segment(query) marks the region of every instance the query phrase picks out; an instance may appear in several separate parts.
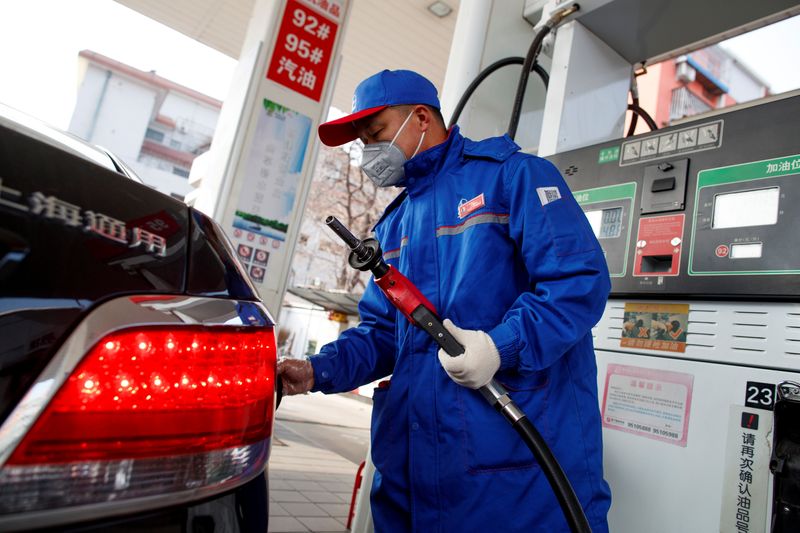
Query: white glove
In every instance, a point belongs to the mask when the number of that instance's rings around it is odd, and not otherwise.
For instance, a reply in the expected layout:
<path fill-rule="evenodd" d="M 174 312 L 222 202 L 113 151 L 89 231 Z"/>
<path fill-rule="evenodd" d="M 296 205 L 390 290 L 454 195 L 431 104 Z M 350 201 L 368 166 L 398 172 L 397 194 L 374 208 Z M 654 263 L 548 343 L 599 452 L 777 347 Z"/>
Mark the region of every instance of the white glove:
<path fill-rule="evenodd" d="M 439 360 L 445 370 L 452 380 L 460 385 L 473 389 L 477 389 L 489 383 L 500 366 L 500 359 L 498 351 L 490 336 L 482 330 L 465 330 L 457 327 L 447 318 L 444 322 L 445 327 L 465 349 L 464 353 L 456 357 L 451 356 L 441 349 L 437 352 Z"/>

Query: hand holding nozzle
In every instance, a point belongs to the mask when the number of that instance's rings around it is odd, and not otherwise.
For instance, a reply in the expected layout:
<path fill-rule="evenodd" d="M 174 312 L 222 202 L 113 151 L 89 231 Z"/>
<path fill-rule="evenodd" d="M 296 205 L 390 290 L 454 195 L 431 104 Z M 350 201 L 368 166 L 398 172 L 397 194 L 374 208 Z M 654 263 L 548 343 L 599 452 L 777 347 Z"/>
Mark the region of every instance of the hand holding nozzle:
<path fill-rule="evenodd" d="M 497 349 L 491 337 L 485 332 L 481 330 L 471 330 L 458 328 L 450 319 L 445 319 L 443 325 L 463 348 L 461 354 L 454 357 L 443 348 L 438 351 L 438 358 L 442 366 L 453 381 L 465 387 L 473 389 L 478 389 L 485 386 L 492 381 L 495 374 L 500 368 L 501 360 Z"/>

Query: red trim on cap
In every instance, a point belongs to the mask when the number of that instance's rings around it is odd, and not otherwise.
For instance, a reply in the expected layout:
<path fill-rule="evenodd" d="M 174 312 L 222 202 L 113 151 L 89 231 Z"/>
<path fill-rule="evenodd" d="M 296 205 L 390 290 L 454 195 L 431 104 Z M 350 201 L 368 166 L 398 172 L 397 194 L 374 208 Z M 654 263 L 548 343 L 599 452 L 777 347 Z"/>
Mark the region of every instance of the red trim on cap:
<path fill-rule="evenodd" d="M 355 121 L 377 113 L 389 107 L 388 105 L 384 105 L 366 109 L 326 123 L 320 124 L 318 128 L 318 133 L 321 141 L 328 146 L 338 146 L 357 139 L 357 133 L 353 124 Z"/>

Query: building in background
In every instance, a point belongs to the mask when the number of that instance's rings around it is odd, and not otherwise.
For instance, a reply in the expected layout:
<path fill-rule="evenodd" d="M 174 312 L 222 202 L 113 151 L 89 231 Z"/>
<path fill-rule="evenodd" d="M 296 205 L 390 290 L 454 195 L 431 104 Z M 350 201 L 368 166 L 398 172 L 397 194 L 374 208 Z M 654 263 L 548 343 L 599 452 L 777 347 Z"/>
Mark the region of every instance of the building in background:
<path fill-rule="evenodd" d="M 145 72 L 91 51 L 85 50 L 79 53 L 79 86 L 77 100 L 69 126 L 69 132 L 111 151 L 121 158 L 149 185 L 182 200 L 192 188 L 188 182 L 189 171 L 195 158 L 209 149 L 222 102 L 159 76 L 152 72 Z"/>
<path fill-rule="evenodd" d="M 667 126 L 687 117 L 765 97 L 771 92 L 767 84 L 730 53 L 720 46 L 715 45 L 647 67 L 647 73 L 637 77 L 640 99 L 640 106 L 652 116 L 659 128 Z M 636 133 L 643 133 L 649 130 L 643 121 L 638 121 Z"/>

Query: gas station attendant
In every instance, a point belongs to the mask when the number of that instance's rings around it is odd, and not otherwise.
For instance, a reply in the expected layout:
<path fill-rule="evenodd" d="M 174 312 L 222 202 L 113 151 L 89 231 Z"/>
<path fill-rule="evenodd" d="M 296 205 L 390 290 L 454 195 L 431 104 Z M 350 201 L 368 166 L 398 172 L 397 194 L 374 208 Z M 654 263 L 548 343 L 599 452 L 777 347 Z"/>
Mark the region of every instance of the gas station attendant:
<path fill-rule="evenodd" d="M 606 531 L 611 495 L 603 476 L 601 428 L 597 388 L 597 372 L 590 330 L 601 317 L 611 285 L 602 251 L 589 224 L 556 168 L 544 159 L 526 154 L 506 135 L 475 142 L 462 136 L 457 126 L 446 130 L 434 84 L 413 71 L 383 71 L 364 80 L 356 89 L 351 115 L 319 126 L 321 142 L 334 147 L 360 138 L 364 145 L 362 169 L 379 187 L 399 187 L 402 191 L 386 209 L 374 230 L 389 263 L 407 276 L 436 307 L 451 332 L 466 349 L 463 355 L 449 358 L 420 328 L 414 328 L 388 301 L 371 279 L 359 305 L 361 322 L 307 360 L 287 360 L 278 364 L 286 394 L 345 392 L 390 375 L 392 380 L 374 391 L 371 452 L 376 471 L 371 493 L 372 513 L 376 531 L 457 531 L 552 532 L 569 530 L 555 496 L 529 449 L 514 431 L 474 390 L 495 379 L 505 386 L 548 443 L 569 478 L 594 532 Z"/>

